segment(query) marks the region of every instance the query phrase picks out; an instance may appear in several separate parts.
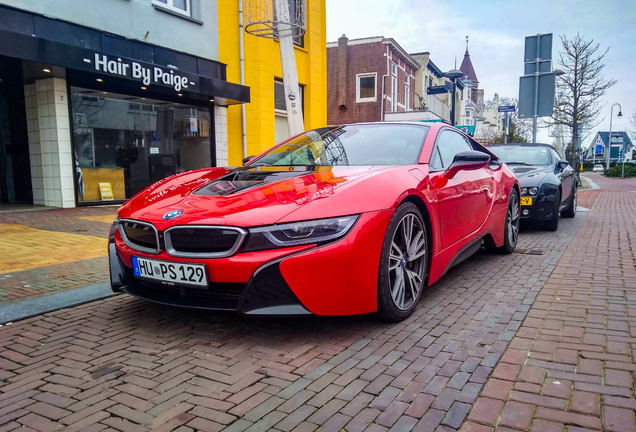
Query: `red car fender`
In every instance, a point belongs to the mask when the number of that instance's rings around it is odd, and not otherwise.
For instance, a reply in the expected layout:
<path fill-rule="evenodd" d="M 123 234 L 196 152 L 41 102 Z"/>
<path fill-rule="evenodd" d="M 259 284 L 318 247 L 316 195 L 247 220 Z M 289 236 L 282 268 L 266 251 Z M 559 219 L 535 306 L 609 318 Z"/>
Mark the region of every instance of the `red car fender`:
<path fill-rule="evenodd" d="M 341 241 L 284 259 L 280 264 L 280 271 L 291 289 L 301 302 L 310 312 L 320 315 L 341 315 L 370 313 L 377 311 L 377 280 L 382 244 L 393 210 L 389 209 L 381 211 L 362 214 L 351 232 Z M 310 277 L 315 273 L 319 273 L 320 277 Z"/>

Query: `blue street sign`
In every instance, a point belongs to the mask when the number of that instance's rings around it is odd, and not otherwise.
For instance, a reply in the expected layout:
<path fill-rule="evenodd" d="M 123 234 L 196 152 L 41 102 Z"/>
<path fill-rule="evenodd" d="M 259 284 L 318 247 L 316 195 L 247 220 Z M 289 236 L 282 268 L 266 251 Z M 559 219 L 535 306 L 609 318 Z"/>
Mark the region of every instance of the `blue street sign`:
<path fill-rule="evenodd" d="M 513 105 L 511 106 L 498 106 L 498 112 L 514 112 L 516 111 L 516 107 Z"/>
<path fill-rule="evenodd" d="M 603 145 L 601 144 L 597 144 L 595 148 L 595 154 L 603 154 Z"/>

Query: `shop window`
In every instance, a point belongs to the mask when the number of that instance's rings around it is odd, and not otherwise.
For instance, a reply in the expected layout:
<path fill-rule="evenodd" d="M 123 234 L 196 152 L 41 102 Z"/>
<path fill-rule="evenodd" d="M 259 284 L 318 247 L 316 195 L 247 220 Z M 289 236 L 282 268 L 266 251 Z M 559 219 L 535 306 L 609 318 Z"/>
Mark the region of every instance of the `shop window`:
<path fill-rule="evenodd" d="M 202 107 L 187 106 L 156 100 L 144 100 L 132 101 L 126 96 L 109 93 L 108 97 L 96 96 L 97 92 L 73 87 L 71 91 L 71 103 L 73 123 L 73 142 L 75 154 L 77 193 L 78 202 L 98 202 L 104 200 L 100 183 L 109 185 L 114 200 L 126 200 L 156 181 L 179 172 L 211 166 L 214 162 L 211 150 L 211 121 L 209 109 Z"/>
<path fill-rule="evenodd" d="M 177 13 L 183 15 L 190 17 L 191 15 L 191 0 L 152 0 L 152 3 L 161 7 Z"/>
<path fill-rule="evenodd" d="M 128 107 L 128 111 L 131 112 L 141 112 L 156 113 L 157 107 L 156 105 L 134 102 L 129 102 Z"/>

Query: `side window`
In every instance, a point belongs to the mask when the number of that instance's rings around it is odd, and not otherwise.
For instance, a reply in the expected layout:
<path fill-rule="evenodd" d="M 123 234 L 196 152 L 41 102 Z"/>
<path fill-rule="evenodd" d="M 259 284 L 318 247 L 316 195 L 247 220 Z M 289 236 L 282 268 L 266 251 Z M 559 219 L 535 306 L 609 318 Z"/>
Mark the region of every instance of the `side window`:
<path fill-rule="evenodd" d="M 439 153 L 438 146 L 434 146 L 429 163 L 429 166 L 431 170 L 441 170 L 443 167 Z"/>
<path fill-rule="evenodd" d="M 432 169 L 447 169 L 451 164 L 456 154 L 465 151 L 472 150 L 472 146 L 468 142 L 464 136 L 454 131 L 448 129 L 441 132 L 432 155 L 430 164 Z"/>

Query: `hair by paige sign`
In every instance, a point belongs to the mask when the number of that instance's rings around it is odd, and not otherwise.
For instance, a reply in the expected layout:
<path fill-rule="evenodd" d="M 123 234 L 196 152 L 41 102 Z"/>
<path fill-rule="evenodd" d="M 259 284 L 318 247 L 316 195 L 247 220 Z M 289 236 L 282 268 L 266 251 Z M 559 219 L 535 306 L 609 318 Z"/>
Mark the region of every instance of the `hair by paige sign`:
<path fill-rule="evenodd" d="M 156 66 L 149 67 L 135 61 L 127 62 L 121 58 L 111 59 L 106 55 L 95 53 L 94 62 L 94 67 L 95 71 L 106 73 L 139 80 L 145 85 L 156 84 L 170 86 L 177 92 L 195 85 L 188 77 L 177 74 L 174 70 L 164 70 L 163 68 Z"/>

